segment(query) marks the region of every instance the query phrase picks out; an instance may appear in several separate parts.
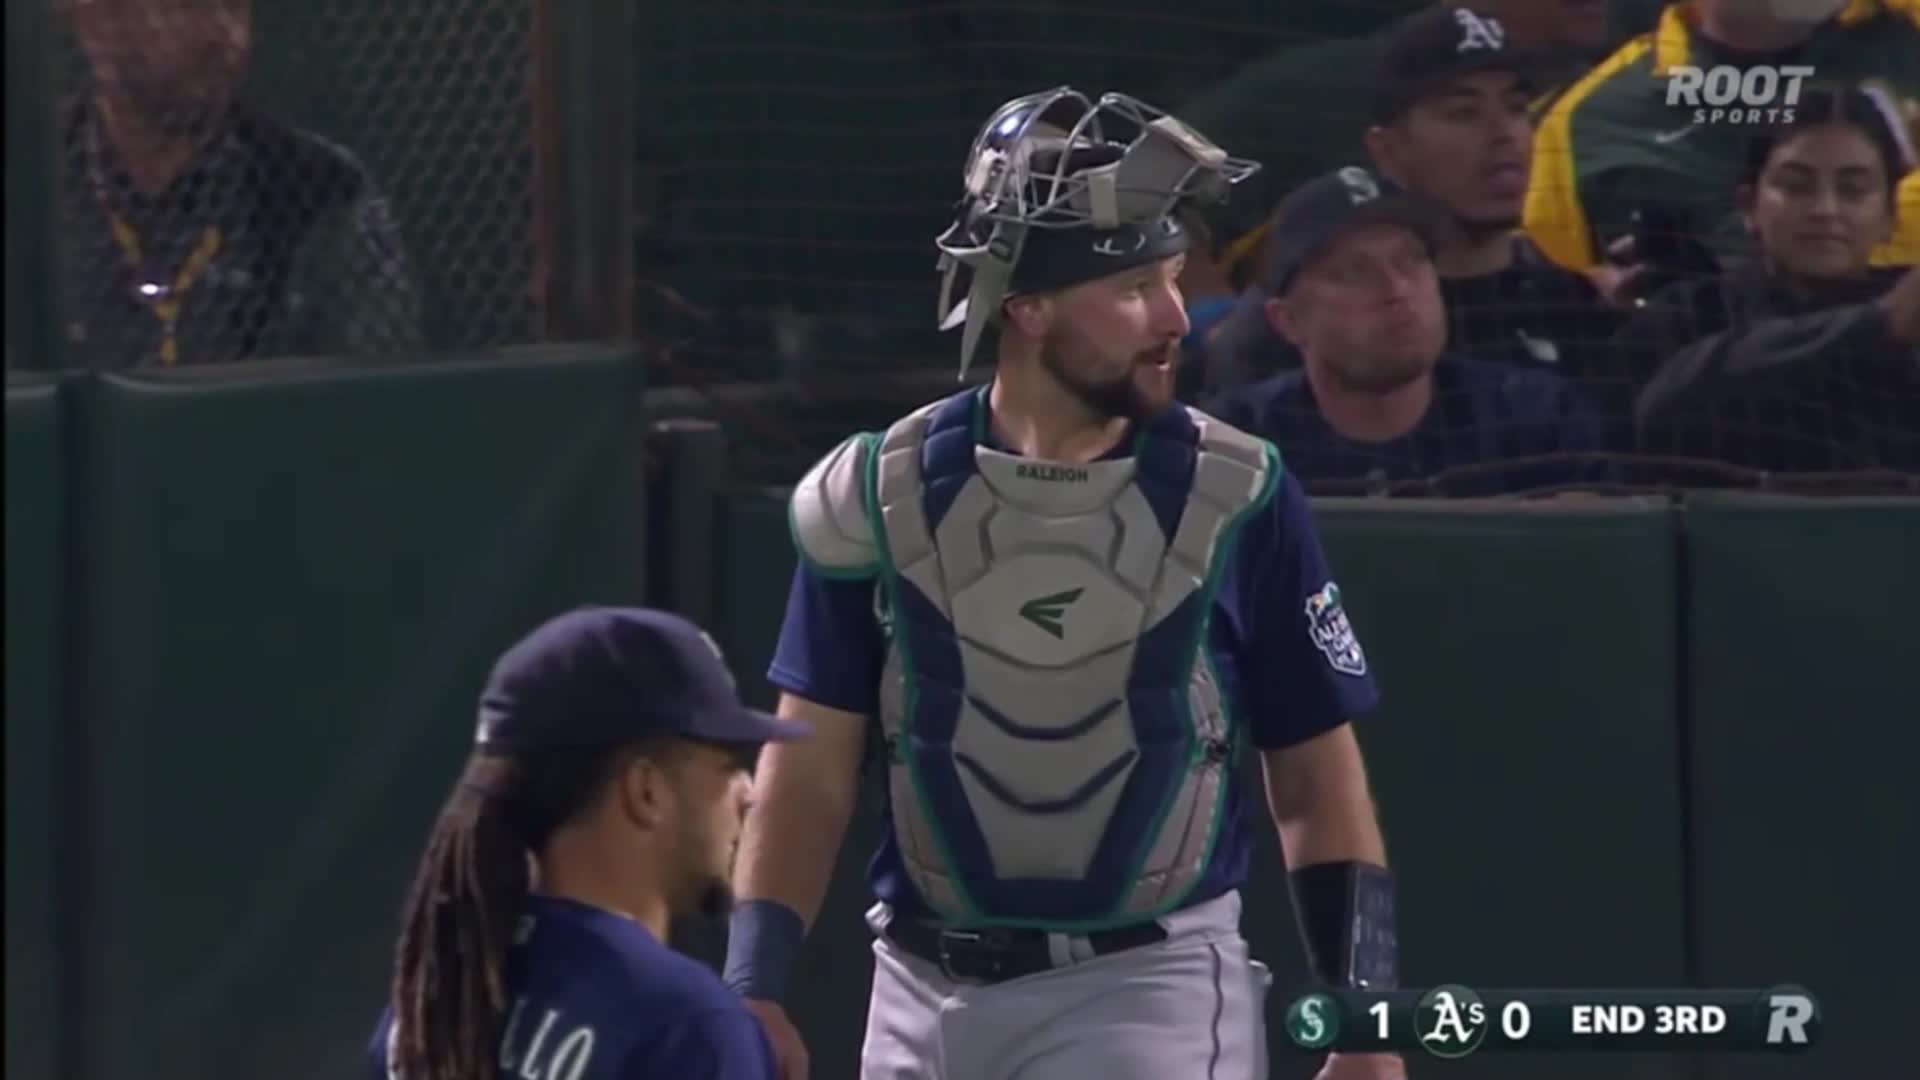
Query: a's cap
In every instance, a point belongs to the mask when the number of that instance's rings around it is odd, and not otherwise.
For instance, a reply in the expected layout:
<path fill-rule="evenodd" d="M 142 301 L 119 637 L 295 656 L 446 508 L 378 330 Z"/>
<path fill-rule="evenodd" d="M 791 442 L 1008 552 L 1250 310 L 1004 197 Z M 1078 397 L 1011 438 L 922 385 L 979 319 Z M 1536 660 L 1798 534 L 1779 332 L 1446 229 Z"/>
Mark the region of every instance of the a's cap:
<path fill-rule="evenodd" d="M 650 609 L 593 606 L 570 611 L 544 623 L 505 652 L 496 663 L 480 699 L 477 741 L 482 750 L 492 752 L 611 746 L 663 735 L 730 744 L 755 744 L 799 738 L 810 733 L 807 727 L 745 707 L 717 644 L 703 630 L 678 615 Z"/>
<path fill-rule="evenodd" d="M 1369 81 L 1369 105 L 1374 123 L 1388 123 L 1407 110 L 1438 83 L 1477 71 L 1508 70 L 1519 74 L 1525 82 L 1534 80 L 1547 62 L 1542 55 L 1513 48 L 1503 25 L 1495 18 L 1462 5 L 1436 3 L 1390 25 L 1381 35 Z"/>
<path fill-rule="evenodd" d="M 1431 250 L 1437 247 L 1444 217 L 1432 202 L 1407 192 L 1374 171 L 1353 165 L 1319 177 L 1292 191 L 1275 212 L 1267 250 L 1265 281 L 1274 294 L 1285 293 L 1299 269 L 1341 234 L 1360 225 L 1384 222 L 1401 224 L 1415 231 Z"/>

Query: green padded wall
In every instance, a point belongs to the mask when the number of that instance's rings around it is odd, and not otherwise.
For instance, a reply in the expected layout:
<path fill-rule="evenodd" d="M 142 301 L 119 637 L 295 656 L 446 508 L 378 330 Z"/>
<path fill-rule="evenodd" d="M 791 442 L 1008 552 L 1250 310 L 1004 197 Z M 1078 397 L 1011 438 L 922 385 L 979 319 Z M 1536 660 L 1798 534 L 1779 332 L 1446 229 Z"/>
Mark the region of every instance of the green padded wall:
<path fill-rule="evenodd" d="M 1404 985 L 1452 982 L 1491 987 L 1659 986 L 1684 981 L 1683 904 L 1675 701 L 1675 547 L 1670 514 L 1659 503 L 1634 500 L 1534 505 L 1323 500 L 1315 511 L 1325 549 L 1382 694 L 1382 707 L 1357 725 L 1400 889 Z M 1302 963 L 1270 827 L 1248 893 L 1247 936 L 1278 972 L 1268 1016 L 1279 1076 L 1311 1076 L 1311 1062 L 1284 1042 L 1281 1023 Z M 1430 1059 L 1409 1061 L 1415 1077 L 1619 1077 L 1622 1061 L 1525 1055 L 1449 1064 Z M 1633 1077 L 1649 1079 L 1683 1076 L 1679 1062 L 1648 1056 L 1633 1060 Z"/>
<path fill-rule="evenodd" d="M 56 778 L 60 775 L 59 717 L 62 640 L 64 478 L 60 400 L 52 381 L 9 381 L 6 399 L 6 739 L 6 951 L 5 1064 L 9 1077 L 53 1076 L 58 1021 L 59 965 L 53 921 L 56 880 Z"/>
<path fill-rule="evenodd" d="M 1805 1058 L 1713 1061 L 1711 1080 L 1888 1076 L 1897 1061 L 1913 1061 L 1906 1034 L 1920 1007 L 1920 992 L 1907 968 L 1920 951 L 1914 878 L 1920 847 L 1920 795 L 1915 795 L 1914 764 L 1920 757 L 1920 567 L 1920 501 L 1762 498 L 1696 498 L 1685 512 L 1688 542 L 1693 783 L 1692 815 L 1698 847 L 1699 945 L 1706 982 L 1734 986 L 1806 985 L 1822 1001 L 1827 1045 Z"/>
<path fill-rule="evenodd" d="M 90 537 L 98 584 L 93 688 L 97 695 L 98 915 L 91 1019 L 100 1080 L 276 1076 L 285 1080 L 353 1075 L 381 1005 L 399 904 L 430 825 L 471 740 L 474 698 L 495 656 L 540 620 L 580 603 L 640 600 L 639 364 L 627 352 L 546 349 L 498 359 L 303 374 L 104 379 L 90 389 L 83 410 L 92 455 Z"/>
<path fill-rule="evenodd" d="M 1383 691 L 1384 707 L 1360 726 L 1394 863 L 1403 881 L 1405 968 L 1409 985 L 1456 981 L 1485 986 L 1665 985 L 1685 978 L 1676 719 L 1675 543 L 1670 514 L 1658 504 L 1616 499 L 1600 505 L 1531 508 L 1328 503 L 1319 511 L 1322 535 Z M 857 1060 L 869 972 L 863 875 L 874 832 L 871 800 L 843 850 L 826 913 L 810 939 L 803 969 L 823 981 L 792 1008 L 809 1041 L 819 1076 L 849 1076 Z M 719 632 L 746 685 L 767 694 L 763 675 L 777 635 L 793 564 L 779 492 L 753 492 L 726 499 L 721 515 L 724 556 L 716 584 Z M 1245 921 L 1249 940 L 1278 975 L 1268 1011 L 1276 1079 L 1310 1076 L 1317 1061 L 1285 1046 L 1280 1022 L 1303 967 L 1271 825 L 1262 825 Z M 1414 1061 L 1415 1076 L 1618 1076 L 1622 1059 L 1477 1059 L 1465 1070 Z M 1685 1075 L 1677 1061 L 1636 1057 L 1634 1076 L 1654 1080 Z M 1264 820 L 1254 769 L 1250 803 Z"/>

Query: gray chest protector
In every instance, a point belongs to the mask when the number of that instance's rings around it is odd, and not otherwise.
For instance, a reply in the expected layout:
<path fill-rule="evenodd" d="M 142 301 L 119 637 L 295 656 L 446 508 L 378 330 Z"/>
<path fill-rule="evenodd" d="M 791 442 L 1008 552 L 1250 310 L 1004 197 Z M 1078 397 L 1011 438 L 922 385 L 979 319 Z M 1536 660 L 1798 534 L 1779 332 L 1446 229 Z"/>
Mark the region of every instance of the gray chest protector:
<path fill-rule="evenodd" d="M 1236 730 L 1206 645 L 1214 598 L 1241 523 L 1270 499 L 1281 473 L 1270 445 L 1179 406 L 1144 427 L 1130 457 L 1073 466 L 1021 458 L 980 446 L 985 407 L 972 390 L 913 412 L 880 435 L 855 437 L 822 461 L 794 492 L 795 535 L 807 559 L 826 573 L 877 577 L 889 641 L 879 709 L 886 740 L 893 836 L 908 878 L 935 913 L 951 925 L 1088 929 L 1149 919 L 1179 906 L 1202 876 L 1224 817 Z"/>

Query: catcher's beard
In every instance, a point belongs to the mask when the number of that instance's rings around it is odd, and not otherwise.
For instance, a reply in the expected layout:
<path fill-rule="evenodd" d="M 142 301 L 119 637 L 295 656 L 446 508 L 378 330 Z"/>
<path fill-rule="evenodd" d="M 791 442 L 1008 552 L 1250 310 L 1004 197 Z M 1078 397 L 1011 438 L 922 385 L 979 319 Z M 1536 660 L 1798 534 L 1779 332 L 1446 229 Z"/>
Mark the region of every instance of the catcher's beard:
<path fill-rule="evenodd" d="M 1055 327 L 1041 345 L 1040 364 L 1067 392 L 1101 420 L 1121 418 L 1138 422 L 1150 418 L 1163 403 L 1154 400 L 1137 385 L 1135 376 L 1139 365 L 1158 358 L 1166 352 L 1165 347 L 1143 350 L 1135 356 L 1122 374 L 1109 379 L 1090 377 L 1074 371 L 1069 358 L 1073 353 L 1090 353 L 1091 347 L 1083 344 L 1062 328 Z"/>

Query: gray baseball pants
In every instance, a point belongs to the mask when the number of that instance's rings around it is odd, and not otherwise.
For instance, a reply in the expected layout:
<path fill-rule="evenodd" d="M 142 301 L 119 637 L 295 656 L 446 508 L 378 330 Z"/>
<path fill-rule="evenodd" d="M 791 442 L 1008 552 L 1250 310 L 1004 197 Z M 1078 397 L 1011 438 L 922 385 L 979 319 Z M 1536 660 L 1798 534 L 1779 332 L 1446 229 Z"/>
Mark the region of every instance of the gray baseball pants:
<path fill-rule="evenodd" d="M 1263 1007 L 1273 977 L 1265 965 L 1253 959 L 1239 929 L 1241 898 L 1232 892 L 1161 919 L 1170 936 L 1161 942 L 1093 958 L 1084 942 L 1060 934 L 1052 943 L 1056 969 L 993 985 L 956 984 L 935 967 L 876 938 L 875 967 L 860 1080 L 1266 1080 L 1268 1073 Z M 883 903 L 868 911 L 868 923 L 879 935 L 891 913 Z"/>

